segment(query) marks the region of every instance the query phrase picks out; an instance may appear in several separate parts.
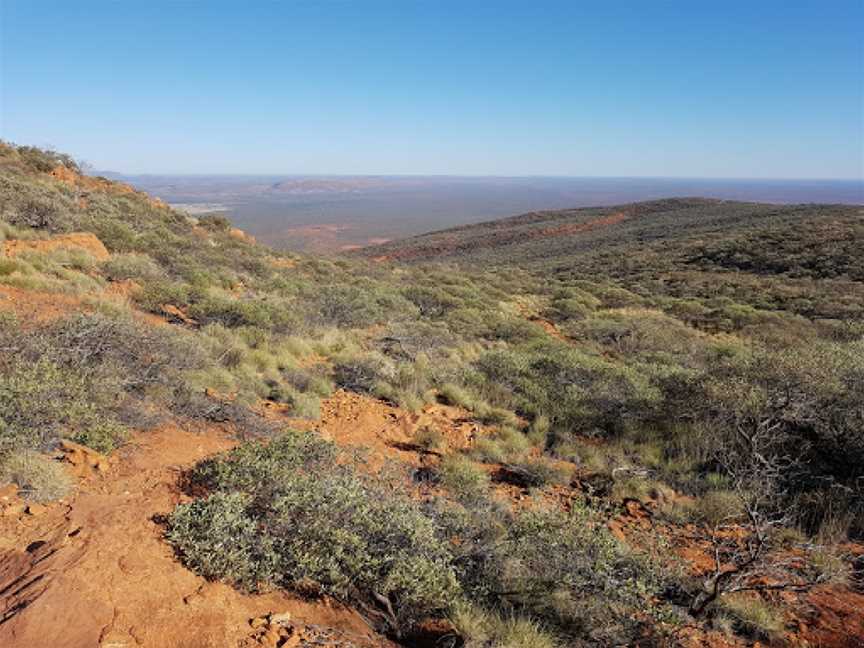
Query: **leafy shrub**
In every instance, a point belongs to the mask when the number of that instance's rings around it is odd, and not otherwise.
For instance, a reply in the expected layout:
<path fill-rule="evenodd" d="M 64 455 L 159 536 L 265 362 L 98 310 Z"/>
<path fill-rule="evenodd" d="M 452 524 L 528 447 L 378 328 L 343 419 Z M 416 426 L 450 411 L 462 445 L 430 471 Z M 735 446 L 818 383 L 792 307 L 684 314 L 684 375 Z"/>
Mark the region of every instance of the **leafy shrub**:
<path fill-rule="evenodd" d="M 314 294 L 309 294 L 309 317 L 313 325 L 328 325 L 353 328 L 366 326 L 392 319 L 398 319 L 394 315 L 403 312 L 409 312 L 410 304 L 393 292 L 384 290 L 376 286 L 357 286 L 336 284 L 316 288 Z"/>
<path fill-rule="evenodd" d="M 475 399 L 462 387 L 456 384 L 448 382 L 442 385 L 439 390 L 439 395 L 444 402 L 451 405 L 462 407 L 469 410 L 473 410 L 476 404 Z"/>
<path fill-rule="evenodd" d="M 13 356 L 0 355 L 0 420 L 3 424 L 0 436 L 0 453 L 23 448 L 44 449 L 51 447 L 61 437 L 71 437 L 103 451 L 109 450 L 124 439 L 127 421 L 145 421 L 152 402 L 185 414 L 191 397 L 183 372 L 202 365 L 207 360 L 190 339 L 169 330 L 157 330 L 126 316 L 114 317 L 98 314 L 78 315 L 26 331 L 14 328 L 0 327 L 0 347 L 16 350 Z"/>
<path fill-rule="evenodd" d="M 614 364 L 604 359 L 581 352 L 561 343 L 551 343 L 541 346 L 533 346 L 523 351 L 493 351 L 482 356 L 476 363 L 482 388 L 488 392 L 490 401 L 508 405 L 526 416 L 547 415 L 552 430 L 613 435 L 622 434 L 627 428 L 628 421 L 637 421 L 653 416 L 653 406 L 661 399 L 661 394 L 648 377 L 635 369 Z"/>
<path fill-rule="evenodd" d="M 81 427 L 71 434 L 71 440 L 94 449 L 103 453 L 107 453 L 122 444 L 128 436 L 128 430 L 121 422 L 108 419 L 93 422 Z"/>
<path fill-rule="evenodd" d="M 344 599 L 358 599 L 379 607 L 385 602 L 383 613 L 395 630 L 431 612 L 443 610 L 459 589 L 446 547 L 439 542 L 435 524 L 409 498 L 379 491 L 377 486 L 335 463 L 333 446 L 308 434 L 288 433 L 268 444 L 248 443 L 220 458 L 206 462 L 192 473 L 191 480 L 214 491 L 206 499 L 179 506 L 171 517 L 168 537 L 186 564 L 211 578 L 220 577 L 253 589 L 261 581 L 288 587 L 308 587 L 310 581 L 322 590 Z M 231 537 L 232 548 L 226 553 L 225 539 Z"/>
<path fill-rule="evenodd" d="M 227 327 L 238 327 L 247 326 L 282 331 L 286 330 L 291 321 L 287 309 L 260 299 L 240 299 L 230 296 L 218 294 L 210 292 L 192 299 L 189 308 L 189 315 L 201 323 L 219 323 Z"/>
<path fill-rule="evenodd" d="M 214 213 L 215 214 L 205 214 L 198 218 L 198 224 L 202 227 L 214 231 L 226 231 L 231 228 L 231 223 L 229 219 L 223 215 Z"/>
<path fill-rule="evenodd" d="M 445 315 L 450 311 L 460 306 L 461 302 L 441 288 L 431 288 L 419 286 L 411 286 L 404 291 L 405 296 L 414 304 L 418 307 L 422 317 L 439 318 Z"/>
<path fill-rule="evenodd" d="M 9 275 L 20 270 L 22 266 L 20 262 L 13 259 L 8 259 L 4 258 L 0 260 L 0 276 Z"/>
<path fill-rule="evenodd" d="M 189 484 L 208 494 L 192 503 L 180 505 L 171 516 L 167 536 L 186 565 L 209 578 L 221 578 L 251 589 L 267 584 L 306 590 L 312 588 L 377 609 L 392 629 L 404 629 L 429 613 L 441 613 L 465 601 L 493 609 L 520 611 L 517 616 L 491 620 L 490 637 L 545 637 L 536 624 L 540 618 L 569 636 L 604 638 L 630 636 L 636 609 L 645 609 L 647 598 L 659 584 L 646 564 L 621 552 L 598 518 L 583 507 L 575 506 L 572 514 L 532 509 L 514 514 L 473 493 L 464 507 L 440 502 L 422 504 L 412 500 L 397 482 L 388 481 L 386 487 L 369 477 L 362 477 L 346 462 L 337 459 L 335 446 L 311 434 L 290 432 L 265 443 L 247 443 L 223 455 L 203 462 L 188 475 Z M 457 456 L 444 465 L 442 472 L 452 484 L 477 487 L 477 475 Z"/>
<path fill-rule="evenodd" d="M 734 491 L 709 491 L 696 501 L 694 513 L 699 520 L 711 526 L 730 523 L 740 518 L 743 513 L 743 505 L 739 496 Z"/>
<path fill-rule="evenodd" d="M 453 513 L 447 519 L 449 533 L 460 540 L 455 549 L 461 570 L 460 579 L 471 600 L 484 603 L 490 609 L 515 610 L 536 619 L 543 619 L 547 625 L 563 635 L 603 645 L 637 637 L 639 623 L 632 610 L 649 610 L 646 597 L 661 586 L 663 577 L 644 560 L 623 552 L 605 528 L 604 521 L 588 509 L 576 503 L 569 515 L 550 509 L 528 509 L 517 514 L 505 514 L 488 507 Z"/>
<path fill-rule="evenodd" d="M 115 386 L 91 379 L 79 371 L 69 370 L 44 357 L 34 362 L 21 358 L 4 362 L 0 378 L 0 454 L 26 449 L 47 449 L 53 446 L 59 438 L 79 427 L 99 423 L 103 412 L 110 407 L 110 395 Z"/>
<path fill-rule="evenodd" d="M 16 177 L 0 176 L 0 217 L 11 225 L 23 228 L 31 228 L 53 232 L 67 232 L 73 230 L 75 223 L 75 216 L 78 210 L 70 195 L 58 189 L 49 189 L 40 185 L 34 185 Z"/>
<path fill-rule="evenodd" d="M 181 556 L 185 565 L 207 579 L 225 579 L 248 589 L 254 589 L 261 583 L 273 579 L 277 560 L 268 537 L 261 537 L 256 520 L 248 512 L 252 497 L 241 492 L 215 492 L 209 496 L 178 507 L 171 516 L 170 527 L 167 537 Z"/>
<path fill-rule="evenodd" d="M 70 156 L 50 149 L 46 149 L 30 146 L 12 146 L 19 158 L 30 168 L 36 171 L 46 173 L 51 171 L 58 166 L 62 166 L 75 172 L 80 172 L 79 164 Z"/>
<path fill-rule="evenodd" d="M 472 458 L 483 463 L 503 463 L 507 457 L 507 453 L 496 440 L 489 438 L 480 438 L 474 444 L 469 453 Z"/>

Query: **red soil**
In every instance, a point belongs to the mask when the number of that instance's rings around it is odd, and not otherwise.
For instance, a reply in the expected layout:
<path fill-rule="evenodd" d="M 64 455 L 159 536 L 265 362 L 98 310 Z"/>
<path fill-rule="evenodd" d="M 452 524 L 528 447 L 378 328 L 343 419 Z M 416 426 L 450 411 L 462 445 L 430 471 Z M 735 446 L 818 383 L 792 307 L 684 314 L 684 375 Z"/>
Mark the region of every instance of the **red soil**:
<path fill-rule="evenodd" d="M 136 194 L 151 205 L 158 208 L 167 209 L 167 204 L 160 199 L 152 197 L 135 189 L 130 185 L 101 178 L 81 175 L 63 166 L 58 166 L 48 174 L 61 183 L 86 191 L 96 191 L 123 195 L 130 194 Z M 86 205 L 86 198 L 82 197 L 78 200 L 84 200 Z"/>
<path fill-rule="evenodd" d="M 90 233 L 71 233 L 69 234 L 55 235 L 49 239 L 37 240 L 9 240 L 4 243 L 4 252 L 7 257 L 14 257 L 24 252 L 32 252 L 45 253 L 60 249 L 73 250 L 78 249 L 89 253 L 98 261 L 103 261 L 110 258 L 110 254 L 101 241 L 94 235 Z"/>
<path fill-rule="evenodd" d="M 9 286 L 0 285 L 0 312 L 10 312 L 16 315 L 24 324 L 50 321 L 77 311 L 85 310 L 81 297 L 63 294 L 42 292 L 28 291 Z"/>
<path fill-rule="evenodd" d="M 324 437 L 344 448 L 357 450 L 362 452 L 371 469 L 376 471 L 388 460 L 395 460 L 416 467 L 422 465 L 425 453 L 415 444 L 414 435 L 421 428 L 430 427 L 440 431 L 448 448 L 454 450 L 468 447 L 478 435 L 486 433 L 480 425 L 472 421 L 469 412 L 460 408 L 437 404 L 426 405 L 420 413 L 412 413 L 374 398 L 338 389 L 334 395 L 321 403 L 321 421 L 295 420 L 290 424 L 295 428 L 315 429 Z"/>

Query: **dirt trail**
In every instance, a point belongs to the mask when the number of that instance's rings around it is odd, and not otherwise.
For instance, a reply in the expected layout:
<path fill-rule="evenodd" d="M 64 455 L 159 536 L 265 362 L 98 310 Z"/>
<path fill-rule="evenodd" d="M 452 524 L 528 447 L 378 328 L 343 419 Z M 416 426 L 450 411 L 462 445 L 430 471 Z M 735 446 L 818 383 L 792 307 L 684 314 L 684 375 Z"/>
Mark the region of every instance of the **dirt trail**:
<path fill-rule="evenodd" d="M 156 520 L 185 498 L 177 486 L 181 471 L 202 458 L 231 447 L 234 442 L 216 431 L 198 435 L 169 425 L 157 431 L 138 434 L 129 445 L 112 456 L 108 469 L 82 482 L 76 494 L 36 515 L 22 514 L 0 518 L 0 646 L 7 648 L 161 647 L 206 648 L 255 645 L 250 619 L 287 612 L 300 623 L 325 626 L 352 639 L 335 645 L 387 645 L 370 631 L 361 616 L 335 603 L 305 601 L 283 593 L 245 595 L 224 584 L 206 582 L 181 565 L 161 537 L 162 528 Z"/>

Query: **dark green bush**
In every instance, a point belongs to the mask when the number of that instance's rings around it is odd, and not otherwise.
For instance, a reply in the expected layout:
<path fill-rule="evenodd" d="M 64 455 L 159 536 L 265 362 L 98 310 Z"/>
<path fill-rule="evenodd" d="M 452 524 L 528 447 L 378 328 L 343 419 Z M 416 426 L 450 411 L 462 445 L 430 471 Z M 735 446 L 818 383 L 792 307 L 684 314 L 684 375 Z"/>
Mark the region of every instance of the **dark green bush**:
<path fill-rule="evenodd" d="M 333 377 L 336 385 L 354 391 L 368 393 L 373 393 L 379 382 L 394 375 L 394 371 L 385 360 L 374 354 L 353 358 L 347 358 L 336 363 L 333 369 Z"/>
<path fill-rule="evenodd" d="M 226 231 L 231 228 L 231 221 L 223 215 L 213 213 L 215 214 L 208 214 L 201 216 L 198 220 L 198 224 L 206 229 L 217 231 Z"/>

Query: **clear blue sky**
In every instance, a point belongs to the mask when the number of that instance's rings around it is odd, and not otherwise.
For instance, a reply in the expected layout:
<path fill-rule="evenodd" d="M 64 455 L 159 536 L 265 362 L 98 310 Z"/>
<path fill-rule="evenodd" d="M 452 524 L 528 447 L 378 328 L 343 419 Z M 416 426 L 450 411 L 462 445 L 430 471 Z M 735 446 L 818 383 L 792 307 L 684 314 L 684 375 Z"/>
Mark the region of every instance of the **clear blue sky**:
<path fill-rule="evenodd" d="M 0 137 L 21 143 L 51 145 L 81 158 L 98 168 L 137 173 L 411 173 L 434 174 L 861 178 L 864 120 L 864 1 L 773 1 L 500 2 L 325 2 L 179 2 L 2 0 Z"/>

